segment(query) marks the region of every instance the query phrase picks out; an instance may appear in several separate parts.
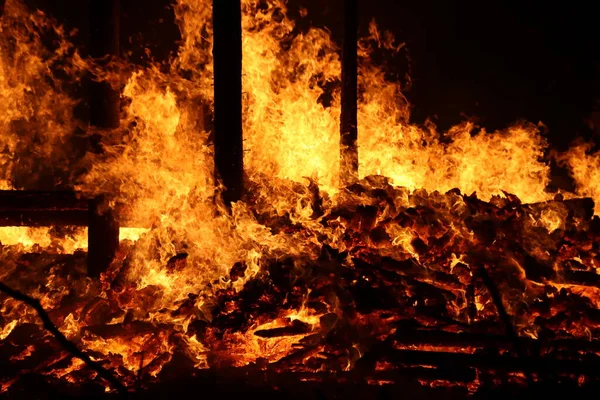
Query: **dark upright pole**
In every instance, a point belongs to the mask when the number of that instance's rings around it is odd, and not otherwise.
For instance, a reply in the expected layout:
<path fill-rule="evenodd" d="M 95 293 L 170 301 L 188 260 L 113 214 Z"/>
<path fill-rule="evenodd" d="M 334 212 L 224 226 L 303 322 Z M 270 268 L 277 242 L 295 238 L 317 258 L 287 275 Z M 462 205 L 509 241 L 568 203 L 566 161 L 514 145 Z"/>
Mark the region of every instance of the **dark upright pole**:
<path fill-rule="evenodd" d="M 108 269 L 115 256 L 119 246 L 119 240 L 120 228 L 113 211 L 107 205 L 103 195 L 89 201 L 88 216 L 88 274 L 90 277 L 97 278 Z"/>
<path fill-rule="evenodd" d="M 241 4 L 240 0 L 213 0 L 213 15 L 214 43 L 213 47 L 215 108 L 214 115 L 214 143 L 216 176 L 221 180 L 224 186 L 223 198 L 227 204 L 240 200 L 243 192 L 243 149 L 242 126 L 242 37 Z"/>
<path fill-rule="evenodd" d="M 357 80 L 358 72 L 357 52 L 358 32 L 358 0 L 344 0 L 344 34 L 342 54 L 342 88 L 341 111 L 341 141 L 340 139 L 341 149 L 340 180 L 342 185 L 346 186 L 355 182 L 358 178 L 357 116 L 358 88 Z"/>
<path fill-rule="evenodd" d="M 103 197 L 90 201 L 88 213 L 88 274 L 92 277 L 97 277 L 108 268 L 114 257 L 119 245 L 119 226 L 112 211 L 105 206 L 105 201 Z M 90 55 L 97 63 L 100 68 L 105 68 L 119 57 L 120 47 L 119 43 L 120 27 L 120 0 L 90 0 Z M 114 129 L 120 126 L 120 91 L 112 88 L 109 82 L 91 80 L 89 90 L 90 120 L 91 126 L 102 129 Z"/>
<path fill-rule="evenodd" d="M 90 0 L 91 25 L 90 34 L 90 56 L 96 60 L 101 67 L 107 66 L 110 61 L 119 57 L 120 5 L 118 0 Z M 107 129 L 119 127 L 120 93 L 112 88 L 108 82 L 102 82 L 91 81 L 90 86 L 90 122 L 92 126 Z"/>

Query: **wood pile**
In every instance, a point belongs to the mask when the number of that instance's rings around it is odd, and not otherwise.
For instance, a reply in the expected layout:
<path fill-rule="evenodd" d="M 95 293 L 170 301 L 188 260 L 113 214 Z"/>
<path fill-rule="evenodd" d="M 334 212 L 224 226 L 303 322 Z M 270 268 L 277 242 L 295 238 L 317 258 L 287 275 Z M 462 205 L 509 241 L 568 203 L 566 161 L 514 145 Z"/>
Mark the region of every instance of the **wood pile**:
<path fill-rule="evenodd" d="M 317 258 L 296 254 L 267 258 L 258 272 L 241 287 L 233 285 L 243 277 L 248 266 L 238 262 L 222 280 L 230 285 L 214 285 L 209 316 L 194 307 L 202 293 L 193 293 L 171 309 L 154 311 L 162 316 L 160 323 L 137 319 L 121 307 L 123 296 L 134 296 L 141 311 L 159 291 L 151 287 L 128 293 L 124 288 L 123 277 L 117 273 L 96 284 L 85 286 L 80 297 L 62 294 L 47 315 L 58 327 L 76 308 L 85 326 L 71 341 L 131 390 L 187 377 L 191 379 L 232 370 L 248 378 L 260 375 L 265 385 L 281 386 L 279 380 L 293 375 L 297 382 L 328 382 L 334 384 L 396 385 L 416 382 L 427 387 L 459 388 L 464 392 L 480 392 L 499 385 L 531 386 L 551 382 L 577 386 L 593 383 L 600 368 L 600 293 L 599 280 L 600 219 L 594 215 L 594 203 L 589 199 L 565 199 L 560 196 L 551 201 L 526 205 L 510 193 L 484 201 L 456 190 L 445 193 L 406 190 L 391 185 L 382 177 L 368 177 L 347 188 L 334 204 L 311 186 L 297 189 L 311 199 L 314 212 L 312 223 L 292 222 L 288 215 L 275 215 L 265 206 L 255 207 L 255 218 L 272 231 L 316 238 Z M 47 383 L 66 384 L 54 371 L 78 358 L 64 349 L 33 321 L 18 326 L 0 345 L 0 353 L 8 356 L 0 368 L 17 389 L 24 376 L 42 375 Z M 81 281 L 84 257 L 71 262 L 67 256 L 15 255 L 19 263 L 55 274 L 69 286 Z M 84 348 L 90 339 L 134 341 L 146 337 L 137 371 L 125 367 L 123 358 L 116 354 L 104 359 L 101 353 Z M 198 370 L 185 348 L 194 336 L 205 345 L 206 363 Z M 64 374 L 81 389 L 84 382 L 103 382 L 88 368 L 79 368 Z M 277 357 L 263 358 L 248 344 L 255 340 L 265 352 L 284 347 Z M 178 254 L 164 267 L 175 274 L 188 255 Z M 186 320 L 186 331 L 176 330 L 166 317 Z M 8 285 L 20 281 L 17 270 L 1 280 Z M 40 285 L 43 276 L 21 289 L 31 294 Z M 111 268 L 126 269 L 126 257 L 119 257 Z M 19 359 L 30 345 L 38 356 Z"/>

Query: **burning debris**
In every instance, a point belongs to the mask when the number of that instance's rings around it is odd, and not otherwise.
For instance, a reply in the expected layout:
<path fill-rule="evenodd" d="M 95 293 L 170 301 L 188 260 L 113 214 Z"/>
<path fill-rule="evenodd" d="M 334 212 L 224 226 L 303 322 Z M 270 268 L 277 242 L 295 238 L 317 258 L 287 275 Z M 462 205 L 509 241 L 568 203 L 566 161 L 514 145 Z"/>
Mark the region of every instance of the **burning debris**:
<path fill-rule="evenodd" d="M 597 157 L 580 146 L 559 157 L 572 169 L 582 199 L 568 193 L 548 193 L 549 166 L 542 161 L 547 144 L 534 125 L 522 124 L 491 135 L 467 122 L 444 134 L 408 123 L 409 110 L 397 83 L 386 81 L 384 72 L 369 59 L 375 47 L 399 52 L 403 47 L 371 25 L 369 38 L 359 40 L 359 180 L 340 186 L 340 65 L 338 50 L 325 30 L 313 28 L 299 34 L 282 1 L 243 1 L 244 170 L 245 188 L 242 200 L 228 205 L 220 197 L 224 189 L 214 178 L 210 128 L 201 114 L 212 107 L 211 6 L 206 0 L 177 0 L 174 10 L 183 37 L 178 55 L 167 64 L 139 67 L 125 61 L 111 61 L 102 67 L 80 56 L 62 27 L 43 13 L 30 13 L 18 0 L 7 0 L 1 25 L 0 92 L 9 100 L 0 104 L 0 184 L 4 190 L 49 189 L 39 183 L 52 176 L 51 189 L 67 189 L 79 223 L 53 223 L 53 228 L 0 228 L 2 255 L 0 273 L 0 384 L 4 394 L 22 393 L 34 378 L 72 393 L 135 390 L 180 377 L 196 377 L 207 371 L 226 371 L 237 377 L 262 379 L 275 387 L 292 374 L 296 380 L 319 382 L 362 382 L 376 386 L 411 380 L 427 386 L 456 387 L 470 393 L 502 383 L 527 384 L 556 380 L 581 384 L 593 380 L 599 362 L 600 308 L 599 269 L 600 221 L 595 214 Z M 123 110 L 120 128 L 87 130 L 76 116 L 69 85 L 76 85 L 86 73 L 121 93 Z M 118 222 L 121 241 L 103 253 L 110 263 L 97 279 L 90 278 L 88 256 L 98 252 L 97 241 L 116 237 Z M 24 223 L 25 206 L 14 200 L 1 216 Z M 81 199 L 104 195 L 106 202 L 89 204 Z M 47 34 L 57 36 L 53 50 L 43 41 Z M 35 212 L 57 211 L 45 203 Z M 94 227 L 90 215 L 103 221 Z"/>
<path fill-rule="evenodd" d="M 46 299 L 45 326 L 51 321 L 66 337 L 54 342 L 21 303 L 11 301 L 4 314 L 22 321 L 5 332 L 1 352 L 14 354 L 10 364 L 15 372 L 7 381 L 15 380 L 33 358 L 42 366 L 47 378 L 76 382 L 94 371 L 76 359 L 82 356 L 63 344 L 67 337 L 130 388 L 140 381 L 160 379 L 162 369 L 210 368 L 247 367 L 279 371 L 304 373 L 361 371 L 363 378 L 381 382 L 408 375 L 424 380 L 456 380 L 473 387 L 507 373 L 523 373 L 535 381 L 549 374 L 567 379 L 590 373 L 599 363 L 592 357 L 598 350 L 589 339 L 599 335 L 597 273 L 585 265 L 594 265 L 600 234 L 600 220 L 593 216 L 593 202 L 588 199 L 558 200 L 524 205 L 514 195 L 496 196 L 488 203 L 455 190 L 448 193 L 413 191 L 391 185 L 384 177 L 366 177 L 325 204 L 323 216 L 301 222 L 290 222 L 290 215 L 270 216 L 267 210 L 247 209 L 270 233 L 308 241 L 302 254 L 285 253 L 282 249 L 263 249 L 260 265 L 234 264 L 226 275 L 168 304 L 170 286 L 140 285 L 128 258 L 137 244 L 122 243 L 121 253 L 99 284 L 84 279 L 85 258 L 15 253 L 12 270 L 3 280 L 8 287 Z M 163 267 L 166 280 L 186 270 L 189 256 L 180 252 Z M 37 352 L 41 344 L 52 347 L 50 362 Z M 61 293 L 39 284 L 48 276 Z M 26 330 L 36 340 L 18 343 Z M 444 369 L 450 364 L 463 368 L 449 372 Z M 58 366 L 55 354 L 63 354 Z M 562 226 L 555 225 L 558 214 Z M 512 380 L 523 380 L 518 374 Z"/>

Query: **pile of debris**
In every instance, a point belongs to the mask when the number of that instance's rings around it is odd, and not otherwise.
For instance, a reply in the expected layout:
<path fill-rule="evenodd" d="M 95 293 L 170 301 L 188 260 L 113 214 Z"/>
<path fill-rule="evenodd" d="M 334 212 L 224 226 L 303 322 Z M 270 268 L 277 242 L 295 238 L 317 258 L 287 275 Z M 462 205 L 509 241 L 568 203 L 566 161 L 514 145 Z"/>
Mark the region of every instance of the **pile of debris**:
<path fill-rule="evenodd" d="M 257 197 L 253 216 L 270 231 L 319 239 L 311 244 L 318 257 L 282 256 L 267 258 L 257 273 L 238 286 L 248 267 L 242 262 L 233 265 L 229 274 L 202 293 L 194 293 L 168 310 L 148 310 L 153 318 L 139 319 L 121 305 L 134 304 L 143 311 L 160 292 L 149 286 L 138 290 L 123 283 L 126 255 L 135 244 L 121 243 L 120 255 L 100 283 L 85 277 L 85 254 L 65 255 L 24 252 L 18 248 L 3 246 L 4 260 L 14 266 L 1 275 L 3 285 L 1 322 L 4 330 L 0 343 L 2 386 L 7 393 L 24 388 L 33 376 L 57 386 L 80 389 L 100 375 L 97 387 L 121 385 L 134 388 L 183 376 L 197 376 L 204 371 L 241 370 L 246 377 L 257 373 L 273 385 L 287 373 L 303 381 L 364 382 L 377 385 L 399 383 L 409 377 L 425 385 L 458 386 L 470 391 L 502 383 L 524 384 L 545 381 L 589 382 L 599 367 L 600 305 L 599 276 L 600 219 L 594 215 L 593 200 L 556 198 L 545 203 L 525 204 L 508 192 L 487 202 L 455 190 L 446 193 L 414 191 L 392 186 L 385 178 L 372 175 L 347 188 L 332 202 L 311 185 L 299 191 L 310 198 L 313 215 L 307 224 L 274 212 Z M 175 274 L 186 254 L 176 255 L 165 267 Z M 106 357 L 97 346 L 131 346 Z M 27 298 L 44 298 L 33 313 Z M 49 276 L 54 281 L 51 289 L 44 282 Z M 42 327 L 37 316 L 46 318 Z"/>

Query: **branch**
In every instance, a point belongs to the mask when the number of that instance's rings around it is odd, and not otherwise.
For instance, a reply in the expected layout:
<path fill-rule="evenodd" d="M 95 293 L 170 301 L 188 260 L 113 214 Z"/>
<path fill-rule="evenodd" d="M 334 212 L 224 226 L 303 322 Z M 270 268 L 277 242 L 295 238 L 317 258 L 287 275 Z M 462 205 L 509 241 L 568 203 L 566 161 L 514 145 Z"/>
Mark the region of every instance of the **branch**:
<path fill-rule="evenodd" d="M 38 300 L 28 296 L 16 290 L 11 288 L 0 282 L 0 291 L 15 299 L 23 302 L 35 309 L 43 323 L 44 328 L 52 334 L 63 348 L 70 353 L 81 360 L 91 369 L 98 373 L 98 375 L 108 382 L 115 389 L 121 393 L 126 393 L 127 389 L 113 374 L 103 367 L 97 362 L 93 361 L 89 356 L 82 351 L 72 342 L 67 339 L 54 324 L 51 320 L 48 314 L 43 308 Z"/>
<path fill-rule="evenodd" d="M 492 278 L 488 273 L 485 265 L 481 264 L 478 269 L 480 275 L 484 284 L 490 293 L 500 318 L 505 326 L 506 335 L 513 343 L 515 351 L 520 358 L 523 358 L 527 356 L 522 345 L 522 341 L 519 341 L 519 336 L 503 303 L 501 294 L 498 288 L 495 284 Z M 523 367 L 528 383 L 533 384 L 533 379 L 529 369 L 524 365 Z"/>

